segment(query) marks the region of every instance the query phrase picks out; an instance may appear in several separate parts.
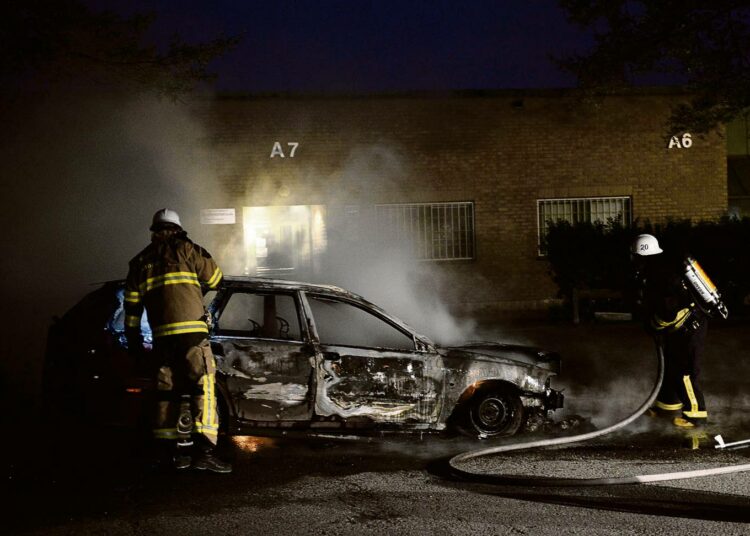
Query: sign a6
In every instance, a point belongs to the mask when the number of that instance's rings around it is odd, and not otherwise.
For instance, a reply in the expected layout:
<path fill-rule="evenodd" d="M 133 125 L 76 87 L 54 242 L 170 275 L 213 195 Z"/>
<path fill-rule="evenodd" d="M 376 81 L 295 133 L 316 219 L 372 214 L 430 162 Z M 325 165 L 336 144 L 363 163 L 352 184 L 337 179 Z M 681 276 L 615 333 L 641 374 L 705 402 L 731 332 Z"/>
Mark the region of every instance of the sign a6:
<path fill-rule="evenodd" d="M 684 148 L 686 149 L 691 147 L 693 143 L 691 133 L 685 133 L 680 137 L 676 136 L 672 136 L 669 142 L 668 148 L 673 149 L 675 148 L 680 149 Z"/>

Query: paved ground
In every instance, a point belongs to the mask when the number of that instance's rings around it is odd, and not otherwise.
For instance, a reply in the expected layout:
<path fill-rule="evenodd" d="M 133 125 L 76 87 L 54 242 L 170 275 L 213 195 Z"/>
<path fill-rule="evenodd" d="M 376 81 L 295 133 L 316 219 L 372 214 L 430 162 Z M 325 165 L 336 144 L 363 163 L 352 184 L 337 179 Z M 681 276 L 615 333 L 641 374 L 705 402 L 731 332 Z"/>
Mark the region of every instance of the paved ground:
<path fill-rule="evenodd" d="M 444 458 L 478 445 L 461 438 L 396 439 L 365 442 L 248 438 L 235 438 L 222 445 L 222 454 L 234 461 L 235 471 L 231 476 L 197 473 L 166 474 L 145 470 L 139 444 L 123 432 L 63 429 L 26 432 L 6 460 L 4 511 L 10 532 L 49 534 L 382 534 L 671 534 L 750 534 L 750 473 L 658 484 L 588 489 L 507 487 L 461 482 L 446 478 Z M 750 462 L 750 449 L 727 452 L 714 450 L 712 436 L 720 431 L 727 440 L 750 438 L 750 331 L 745 324 L 727 324 L 711 330 L 704 374 L 712 423 L 706 434 L 682 433 L 644 417 L 622 433 L 591 443 L 563 449 L 536 451 L 477 460 L 469 468 L 476 471 L 583 477 L 654 473 Z M 568 412 L 588 416 L 599 427 L 623 417 L 646 397 L 654 378 L 655 362 L 649 341 L 636 325 L 584 326 L 527 324 L 504 327 L 502 337 L 561 350 L 565 365 L 558 385 L 566 388 Z"/>

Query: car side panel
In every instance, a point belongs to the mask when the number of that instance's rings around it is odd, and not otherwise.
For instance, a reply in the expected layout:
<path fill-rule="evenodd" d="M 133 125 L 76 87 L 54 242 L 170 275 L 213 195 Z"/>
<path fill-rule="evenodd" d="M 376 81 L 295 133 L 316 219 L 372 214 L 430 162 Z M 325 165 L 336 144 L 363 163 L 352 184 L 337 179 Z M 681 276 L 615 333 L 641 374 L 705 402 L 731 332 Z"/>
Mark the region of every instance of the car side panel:
<path fill-rule="evenodd" d="M 247 420 L 272 422 L 277 421 L 309 421 L 312 413 L 313 360 L 302 343 L 289 341 L 241 340 L 213 336 L 212 340 L 217 362 L 217 368 L 222 376 L 239 418 Z"/>
<path fill-rule="evenodd" d="M 442 360 L 437 353 L 403 352 L 334 346 L 322 346 L 317 368 L 317 392 L 315 408 L 317 415 L 324 416 L 336 415 L 343 418 L 365 418 L 376 423 L 407 423 L 426 426 L 436 423 L 441 411 L 443 375 Z"/>

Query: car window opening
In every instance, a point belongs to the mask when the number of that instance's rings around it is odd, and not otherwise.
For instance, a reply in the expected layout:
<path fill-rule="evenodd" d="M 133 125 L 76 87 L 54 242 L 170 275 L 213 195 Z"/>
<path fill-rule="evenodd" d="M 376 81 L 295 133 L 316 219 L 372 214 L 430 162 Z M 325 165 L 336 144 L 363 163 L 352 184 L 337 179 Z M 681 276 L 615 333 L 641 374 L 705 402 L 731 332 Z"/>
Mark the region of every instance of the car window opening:
<path fill-rule="evenodd" d="M 385 320 L 367 310 L 348 302 L 317 295 L 311 295 L 309 300 L 321 344 L 328 345 L 380 350 L 405 351 L 413 352 L 416 348 L 413 336 L 405 333 Z"/>
<path fill-rule="evenodd" d="M 217 334 L 224 336 L 236 336 L 280 340 L 301 341 L 296 301 L 292 295 L 285 294 L 241 292 L 237 291 L 232 294 L 217 319 Z"/>

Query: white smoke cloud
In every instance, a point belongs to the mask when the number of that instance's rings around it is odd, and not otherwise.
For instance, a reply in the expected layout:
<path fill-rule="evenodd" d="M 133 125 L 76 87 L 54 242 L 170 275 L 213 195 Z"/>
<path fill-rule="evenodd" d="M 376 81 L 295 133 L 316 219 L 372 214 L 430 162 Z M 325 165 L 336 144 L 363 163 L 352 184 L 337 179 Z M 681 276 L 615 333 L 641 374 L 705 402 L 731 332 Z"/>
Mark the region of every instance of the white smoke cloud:
<path fill-rule="evenodd" d="M 212 173 L 202 162 L 204 131 L 185 106 L 146 96 L 91 97 L 67 93 L 29 96 L 2 110 L 3 118 L 14 127 L 14 136 L 0 147 L 0 172 L 5 179 L 4 206 L 0 214 L 6 247 L 1 261 L 4 304 L 3 325 L 4 358 L 0 369 L 4 382 L 23 392 L 37 393 L 46 332 L 53 315 L 61 315 L 98 282 L 125 277 L 128 260 L 148 243 L 150 218 L 155 211 L 168 205 L 184 215 L 186 227 L 201 232 L 196 220 L 198 191 L 213 183 Z"/>

